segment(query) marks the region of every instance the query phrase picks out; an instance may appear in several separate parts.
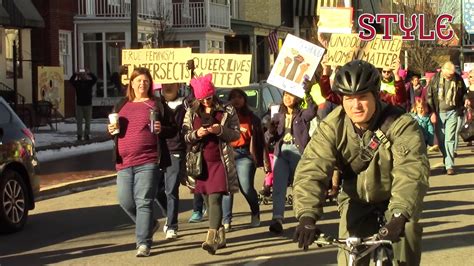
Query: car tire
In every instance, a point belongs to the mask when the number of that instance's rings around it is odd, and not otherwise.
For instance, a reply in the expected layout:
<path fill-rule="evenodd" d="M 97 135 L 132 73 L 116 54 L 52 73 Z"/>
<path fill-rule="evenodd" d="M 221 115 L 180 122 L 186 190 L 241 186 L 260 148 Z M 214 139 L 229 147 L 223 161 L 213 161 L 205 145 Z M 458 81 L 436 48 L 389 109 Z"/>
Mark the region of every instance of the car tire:
<path fill-rule="evenodd" d="M 29 207 L 28 204 L 28 193 L 22 176 L 15 170 L 7 169 L 0 178 L 0 233 L 12 233 L 21 230 L 24 226 L 27 220 Z"/>

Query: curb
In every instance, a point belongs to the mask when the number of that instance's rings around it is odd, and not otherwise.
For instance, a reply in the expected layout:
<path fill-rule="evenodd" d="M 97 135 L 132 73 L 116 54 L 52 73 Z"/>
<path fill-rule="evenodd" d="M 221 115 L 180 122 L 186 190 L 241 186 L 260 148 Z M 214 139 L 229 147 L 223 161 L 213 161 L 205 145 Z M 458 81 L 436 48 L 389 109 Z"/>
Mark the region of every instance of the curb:
<path fill-rule="evenodd" d="M 110 175 L 100 176 L 92 178 L 85 180 L 81 180 L 64 183 L 53 186 L 47 187 L 43 189 L 37 194 L 35 198 L 35 203 L 40 201 L 62 196 L 84 191 L 112 185 L 115 184 L 117 174 L 112 174 Z"/>

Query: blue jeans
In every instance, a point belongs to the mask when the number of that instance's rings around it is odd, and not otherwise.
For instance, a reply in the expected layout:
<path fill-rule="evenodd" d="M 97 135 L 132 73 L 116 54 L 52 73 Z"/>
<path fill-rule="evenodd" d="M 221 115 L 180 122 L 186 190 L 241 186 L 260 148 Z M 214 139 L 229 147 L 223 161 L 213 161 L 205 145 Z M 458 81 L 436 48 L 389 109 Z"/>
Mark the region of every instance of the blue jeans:
<path fill-rule="evenodd" d="M 136 226 L 136 230 L 135 230 L 137 246 L 144 245 L 151 247 L 152 242 L 153 212 L 153 203 L 156 195 L 157 187 L 157 181 L 156 177 L 159 170 L 158 165 L 154 163 L 142 164 L 144 165 L 135 166 L 120 170 L 117 174 L 117 186 L 118 198 L 120 205 L 123 209 L 130 217 L 134 222 Z"/>
<path fill-rule="evenodd" d="M 158 181 L 160 185 L 164 183 L 164 189 L 159 189 L 158 193 L 166 193 L 166 206 L 161 206 L 166 212 L 168 229 L 178 230 L 179 195 L 179 190 L 180 180 L 183 174 L 185 175 L 185 153 L 173 153 L 172 151 L 171 156 L 171 165 L 166 168 L 166 172 L 160 173 Z M 158 204 L 163 204 L 158 201 Z M 160 197 L 161 195 L 156 196 Z"/>
<path fill-rule="evenodd" d="M 456 111 L 452 110 L 447 112 L 438 114 L 438 120 L 436 128 L 436 132 L 438 140 L 438 144 L 441 152 L 443 155 L 443 161 L 446 169 L 452 169 L 454 166 L 454 154 L 456 146 L 455 135 L 456 137 L 457 131 L 456 131 L 458 120 L 458 116 Z"/>
<path fill-rule="evenodd" d="M 235 159 L 237 171 L 240 190 L 247 201 L 250 207 L 252 215 L 259 214 L 260 211 L 259 206 L 257 193 L 254 187 L 254 183 L 256 168 L 255 164 L 251 158 L 248 149 L 235 149 L 236 153 Z M 232 217 L 232 211 L 234 195 L 230 194 L 231 195 L 224 195 L 223 198 L 222 209 L 223 207 L 223 224 L 231 223 Z"/>
<path fill-rule="evenodd" d="M 274 168 L 273 170 L 274 176 L 272 197 L 273 203 L 273 219 L 283 219 L 284 217 L 285 206 L 287 187 L 290 182 L 292 182 L 294 175 L 296 167 L 301 157 L 301 155 L 296 145 L 292 144 L 283 144 L 280 151 L 279 155 L 275 159 Z"/>

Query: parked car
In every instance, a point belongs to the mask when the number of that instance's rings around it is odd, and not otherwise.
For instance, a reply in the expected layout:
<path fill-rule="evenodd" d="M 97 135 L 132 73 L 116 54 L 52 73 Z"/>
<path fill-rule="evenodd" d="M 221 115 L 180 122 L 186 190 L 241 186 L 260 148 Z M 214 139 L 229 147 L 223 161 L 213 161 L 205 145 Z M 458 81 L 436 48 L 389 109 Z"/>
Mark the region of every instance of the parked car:
<path fill-rule="evenodd" d="M 240 88 L 247 94 L 248 104 L 251 110 L 261 119 L 270 114 L 270 106 L 280 104 L 282 101 L 282 90 L 272 85 L 263 81 L 259 83 L 253 83 L 248 86 Z M 232 88 L 217 88 L 216 94 L 218 98 L 224 102 L 228 102 L 228 96 Z"/>
<path fill-rule="evenodd" d="M 35 174 L 35 169 L 37 162 L 34 139 L 34 135 L 24 124 L 4 99 L 0 96 L 0 233 L 9 233 L 21 230 L 24 226 L 27 220 L 29 210 L 35 209 L 35 195 L 39 190 L 39 178 Z"/>

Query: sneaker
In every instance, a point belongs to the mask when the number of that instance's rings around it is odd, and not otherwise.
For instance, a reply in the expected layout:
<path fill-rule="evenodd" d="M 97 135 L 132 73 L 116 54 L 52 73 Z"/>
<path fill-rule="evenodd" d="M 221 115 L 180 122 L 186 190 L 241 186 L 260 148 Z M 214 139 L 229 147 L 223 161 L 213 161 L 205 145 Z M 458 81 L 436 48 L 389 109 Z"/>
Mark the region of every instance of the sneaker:
<path fill-rule="evenodd" d="M 446 172 L 447 175 L 455 175 L 456 174 L 454 170 L 455 169 L 450 168 L 452 169 L 447 169 Z"/>
<path fill-rule="evenodd" d="M 159 229 L 160 225 L 160 224 L 158 220 L 154 220 L 153 223 L 153 228 L 152 230 L 153 234 Z"/>
<path fill-rule="evenodd" d="M 203 214 L 199 211 L 194 211 L 191 216 L 188 222 L 191 223 L 197 223 L 201 222 L 203 218 Z"/>
<path fill-rule="evenodd" d="M 224 223 L 224 229 L 226 233 L 230 231 L 232 228 L 231 224 L 229 223 Z"/>
<path fill-rule="evenodd" d="M 164 238 L 169 239 L 176 239 L 177 237 L 177 232 L 175 230 L 171 229 L 170 229 L 166 231 L 166 237 Z"/>
<path fill-rule="evenodd" d="M 259 227 L 260 225 L 260 214 L 258 213 L 259 214 L 252 215 L 251 218 L 250 227 Z"/>
<path fill-rule="evenodd" d="M 166 233 L 168 230 L 167 220 L 166 218 L 165 224 L 163 228 L 163 232 Z"/>
<path fill-rule="evenodd" d="M 148 257 L 150 254 L 150 248 L 145 245 L 140 245 L 137 249 L 136 257 Z"/>
<path fill-rule="evenodd" d="M 269 227 L 269 231 L 276 234 L 281 234 L 283 230 L 282 223 L 283 222 L 279 219 L 273 219 L 272 222 Z"/>

